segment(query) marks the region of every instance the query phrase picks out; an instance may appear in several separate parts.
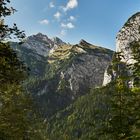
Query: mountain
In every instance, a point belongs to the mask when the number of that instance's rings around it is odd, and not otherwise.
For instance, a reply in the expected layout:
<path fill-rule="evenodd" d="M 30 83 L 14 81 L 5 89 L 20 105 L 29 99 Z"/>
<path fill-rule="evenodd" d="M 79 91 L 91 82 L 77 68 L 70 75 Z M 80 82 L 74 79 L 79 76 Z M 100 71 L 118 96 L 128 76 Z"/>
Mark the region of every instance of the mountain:
<path fill-rule="evenodd" d="M 53 44 L 60 45 L 65 45 L 66 43 L 61 40 L 61 39 L 57 37 L 53 37 L 51 40 L 55 43 Z"/>
<path fill-rule="evenodd" d="M 89 88 L 97 87 L 101 86 L 103 81 L 104 72 L 106 68 L 110 63 L 111 59 L 112 59 L 113 51 L 105 48 L 93 45 L 83 40 L 80 41 L 79 44 L 73 45 L 65 43 L 61 39 L 57 38 L 49 39 L 46 35 L 40 34 L 30 36 L 25 39 L 25 43 L 17 47 L 16 43 L 12 44 L 13 48 L 18 52 L 19 56 L 26 64 L 30 69 L 30 75 L 29 79 L 25 83 L 27 89 L 31 92 L 36 103 L 36 106 L 42 114 L 46 117 L 50 116 L 69 105 L 73 102 L 79 97 L 86 94 L 91 89 Z"/>
<path fill-rule="evenodd" d="M 13 49 L 17 52 L 18 56 L 26 65 L 29 69 L 30 78 L 33 77 L 33 78 L 38 77 L 43 77 L 44 75 L 47 63 L 47 61 L 46 57 L 42 55 L 37 53 L 36 50 L 26 47 L 25 44 L 21 45 L 17 44 L 19 43 L 13 42 L 12 41 L 11 45 Z"/>
<path fill-rule="evenodd" d="M 117 35 L 116 40 L 116 52 L 121 54 L 121 62 L 125 63 L 125 65 L 134 65 L 136 61 L 134 58 L 133 50 L 134 46 L 139 45 L 140 43 L 140 12 L 138 12 L 128 19 L 128 20 L 124 25 Z M 108 70 L 105 72 L 103 85 L 105 85 L 112 81 L 112 80 L 116 78 L 116 72 L 112 70 L 112 74 L 108 74 L 107 71 L 110 71 L 108 67 Z M 128 75 L 132 75 L 132 71 L 127 71 Z M 128 82 L 132 87 L 133 83 L 133 80 Z M 127 68 L 124 66 L 123 66 L 123 67 Z"/>
<path fill-rule="evenodd" d="M 105 49 L 101 47 L 95 46 L 83 40 L 81 40 L 79 44 L 75 45 L 64 45 L 60 47 L 57 48 L 53 53 L 49 55 L 48 61 L 52 67 L 54 74 L 58 74 L 60 78 L 59 87 L 61 90 L 61 83 L 66 82 L 69 89 L 73 94 L 73 98 L 79 94 L 79 92 L 84 94 L 84 93 L 87 88 L 100 86 L 103 80 L 103 76 L 104 70 L 109 63 L 112 57 L 112 51 L 108 49 Z"/>
<path fill-rule="evenodd" d="M 139 111 L 140 101 L 140 84 L 136 84 L 130 88 L 127 84 L 127 78 L 137 76 L 139 83 L 140 81 L 140 48 L 140 13 L 137 13 L 130 18 L 119 32 L 117 36 L 117 45 L 116 51 L 113 55 L 111 64 L 108 67 L 105 73 L 104 82 L 104 86 L 97 88 L 93 83 L 93 88 L 86 94 L 80 97 L 67 107 L 53 115 L 49 121 L 47 127 L 48 136 L 50 140 L 121 140 L 130 139 L 134 140 L 136 139 L 140 139 L 140 116 Z M 85 48 L 92 45 L 83 40 L 79 44 Z M 93 46 L 94 54 L 95 52 L 95 47 L 99 52 L 100 48 Z M 133 48 L 137 48 L 134 53 Z M 134 69 L 129 68 L 130 65 Z M 92 58 L 96 54 L 92 55 Z M 109 75 L 111 71 L 112 75 Z M 95 67 L 97 68 L 98 63 Z M 92 79 L 96 77 L 95 75 Z M 92 60 L 95 61 L 95 59 Z M 85 62 L 88 63 L 88 61 Z"/>
<path fill-rule="evenodd" d="M 46 67 L 47 63 L 48 65 L 47 58 L 48 54 L 53 52 L 58 46 L 66 44 L 66 43 L 62 41 L 62 40 L 57 37 L 51 38 L 53 39 L 48 38 L 48 36 L 41 33 L 38 33 L 38 34 L 30 36 L 25 39 L 23 44 L 19 45 L 18 43 L 14 42 L 11 43 L 12 48 L 17 51 L 17 52 L 21 60 L 24 61 L 28 68 L 30 68 L 30 74 L 34 77 L 44 76 Z"/>
<path fill-rule="evenodd" d="M 51 38 L 53 39 L 48 38 L 48 36 L 41 33 L 38 33 L 38 34 L 27 37 L 24 42 L 25 42 L 22 46 L 32 50 L 36 52 L 38 54 L 39 54 L 43 56 L 47 56 L 50 50 L 60 45 L 66 44 L 66 43 L 62 41 L 62 40 L 57 37 Z"/>

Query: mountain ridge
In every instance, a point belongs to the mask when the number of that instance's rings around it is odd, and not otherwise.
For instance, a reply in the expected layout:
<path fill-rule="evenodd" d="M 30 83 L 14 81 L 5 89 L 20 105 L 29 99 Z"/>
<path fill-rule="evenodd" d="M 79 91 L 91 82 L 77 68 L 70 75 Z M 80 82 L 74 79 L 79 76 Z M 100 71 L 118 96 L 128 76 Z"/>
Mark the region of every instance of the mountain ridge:
<path fill-rule="evenodd" d="M 46 35 L 40 34 L 34 35 L 29 37 L 26 42 L 19 47 L 15 47 L 19 50 L 19 56 L 27 65 L 31 70 L 31 75 L 26 83 L 27 88 L 32 95 L 37 105 L 37 108 L 41 109 L 43 113 L 46 117 L 51 115 L 64 108 L 70 104 L 79 97 L 87 93 L 88 89 L 89 91 L 91 87 L 98 87 L 102 85 L 103 79 L 103 75 L 106 68 L 110 63 L 113 53 L 111 50 L 93 45 L 83 40 L 81 40 L 78 44 L 74 45 L 69 44 L 65 43 L 61 40 L 57 41 L 59 45 L 55 45 Z M 44 49 L 42 50 L 38 52 L 38 49 Z M 52 111 L 48 110 L 52 107 Z M 46 44 L 44 43 L 46 40 Z M 62 43 L 62 45 L 59 44 Z"/>

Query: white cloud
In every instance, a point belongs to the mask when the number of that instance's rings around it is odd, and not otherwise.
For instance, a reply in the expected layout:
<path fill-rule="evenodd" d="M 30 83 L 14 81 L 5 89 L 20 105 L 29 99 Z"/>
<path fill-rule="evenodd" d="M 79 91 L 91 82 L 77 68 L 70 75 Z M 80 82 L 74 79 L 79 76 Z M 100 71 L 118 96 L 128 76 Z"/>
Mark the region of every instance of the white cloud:
<path fill-rule="evenodd" d="M 49 20 L 45 19 L 38 22 L 41 24 L 48 25 L 49 24 Z"/>
<path fill-rule="evenodd" d="M 62 29 L 60 33 L 61 36 L 65 36 L 67 32 L 66 30 Z"/>
<path fill-rule="evenodd" d="M 54 8 L 55 6 L 53 2 L 50 2 L 49 5 L 50 8 Z"/>
<path fill-rule="evenodd" d="M 73 21 L 77 19 L 73 16 L 70 16 L 68 20 L 71 21 Z"/>
<path fill-rule="evenodd" d="M 68 23 L 64 24 L 66 23 L 61 23 L 61 26 L 62 28 L 71 29 L 75 28 L 74 24 L 73 24 L 70 22 Z"/>
<path fill-rule="evenodd" d="M 69 0 L 66 6 L 66 7 L 63 8 L 64 12 L 65 11 L 76 8 L 78 5 L 78 0 Z"/>
<path fill-rule="evenodd" d="M 61 15 L 61 13 L 60 12 L 56 12 L 54 15 L 54 16 L 56 19 L 60 19 Z"/>

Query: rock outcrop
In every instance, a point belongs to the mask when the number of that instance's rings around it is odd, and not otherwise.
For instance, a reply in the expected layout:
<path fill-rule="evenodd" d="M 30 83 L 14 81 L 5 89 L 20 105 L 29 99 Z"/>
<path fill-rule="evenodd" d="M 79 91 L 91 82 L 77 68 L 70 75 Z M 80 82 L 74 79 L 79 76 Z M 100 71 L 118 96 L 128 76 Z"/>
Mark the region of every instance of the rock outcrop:
<path fill-rule="evenodd" d="M 130 45 L 134 42 L 139 42 L 140 40 L 140 12 L 137 13 L 128 19 L 128 20 L 124 25 L 117 35 L 116 40 L 116 52 L 120 52 L 122 56 L 123 56 L 121 61 L 127 64 L 134 64 L 135 62 L 134 58 L 133 60 L 132 47 L 131 49 L 132 45 Z M 114 76 L 113 75 L 109 75 L 106 70 L 104 76 L 104 78 L 103 85 L 109 84 L 107 83 L 111 82 L 111 81 Z"/>
<path fill-rule="evenodd" d="M 58 46 L 66 44 L 66 43 L 62 41 L 62 40 L 57 37 L 55 37 L 52 39 L 51 40 L 48 36 L 41 33 L 38 33 L 38 34 L 30 36 L 25 39 L 25 43 L 21 45 L 24 47 L 32 50 L 38 54 L 44 56 L 48 56 L 49 52 Z"/>
<path fill-rule="evenodd" d="M 54 44 L 61 46 L 62 45 L 66 45 L 66 43 L 61 40 L 61 39 L 57 37 L 54 37 L 50 40 L 52 40 Z"/>
<path fill-rule="evenodd" d="M 26 65 L 29 69 L 29 73 L 30 77 L 36 78 L 37 77 L 41 77 L 39 76 L 43 77 L 44 75 L 47 63 L 46 58 L 45 56 L 40 54 L 36 52 L 34 48 L 32 50 L 32 46 L 29 47 L 31 48 L 26 47 L 25 44 L 21 45 L 21 47 L 18 43 L 14 42 L 16 43 L 11 43 L 11 47 L 17 52 L 18 56 Z"/>

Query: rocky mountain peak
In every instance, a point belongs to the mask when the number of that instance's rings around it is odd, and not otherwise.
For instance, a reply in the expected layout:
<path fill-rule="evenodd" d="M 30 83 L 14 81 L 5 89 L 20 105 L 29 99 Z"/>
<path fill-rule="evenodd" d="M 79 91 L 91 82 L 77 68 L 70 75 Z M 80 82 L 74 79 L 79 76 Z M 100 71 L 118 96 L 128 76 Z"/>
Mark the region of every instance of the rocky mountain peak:
<path fill-rule="evenodd" d="M 139 43 L 140 41 L 140 12 L 139 12 L 135 14 L 128 19 L 128 20 L 121 29 L 118 33 L 116 39 L 116 52 L 120 52 L 123 57 L 122 57 L 121 61 L 128 65 L 133 64 L 136 62 L 133 58 L 132 47 L 131 43 L 137 43 L 135 42 Z M 115 75 L 109 75 L 106 70 L 104 77 L 104 80 L 103 85 L 105 85 L 111 81 L 114 76 L 115 79 Z M 131 74 L 131 72 L 129 71 L 127 72 Z"/>
<path fill-rule="evenodd" d="M 132 57 L 130 44 L 135 41 L 139 41 L 140 39 L 140 12 L 137 13 L 130 17 L 126 23 L 124 25 L 117 35 L 116 40 L 116 51 L 118 52 L 122 52 L 124 56 L 124 60 L 122 61 L 129 63 L 134 63 L 132 59 L 131 59 Z"/>
<path fill-rule="evenodd" d="M 56 49 L 57 47 L 61 45 L 63 45 L 67 44 L 60 39 L 61 38 L 55 37 L 52 39 L 50 39 L 47 35 L 40 33 L 35 34 L 37 35 L 32 35 L 28 37 L 27 38 L 25 41 L 25 43 L 21 46 L 28 48 L 32 50 L 38 54 L 44 56 L 48 56 L 49 53 L 53 51 L 52 50 Z"/>
<path fill-rule="evenodd" d="M 79 43 L 79 45 L 84 46 L 85 46 L 92 45 L 83 39 L 81 39 Z"/>
<path fill-rule="evenodd" d="M 34 36 L 42 38 L 45 37 L 49 38 L 48 37 L 48 36 L 39 32 L 40 33 L 38 33 L 35 35 Z"/>
<path fill-rule="evenodd" d="M 53 44 L 61 45 L 65 45 L 66 43 L 61 40 L 61 39 L 57 37 L 53 37 L 51 40 L 55 43 Z"/>
<path fill-rule="evenodd" d="M 29 49 L 33 50 L 35 52 L 40 55 L 47 56 L 50 50 L 54 45 L 54 44 L 47 36 L 42 34 L 43 33 L 38 33 L 38 34 L 27 37 L 27 39 L 26 39 L 24 44 L 22 46 Z"/>
<path fill-rule="evenodd" d="M 33 35 L 28 37 L 30 41 L 31 38 L 31 42 L 33 40 L 37 40 L 37 41 L 46 43 L 47 44 L 53 45 L 54 44 L 52 40 L 50 39 L 49 38 L 47 35 L 40 33 L 35 34 L 37 35 Z"/>

